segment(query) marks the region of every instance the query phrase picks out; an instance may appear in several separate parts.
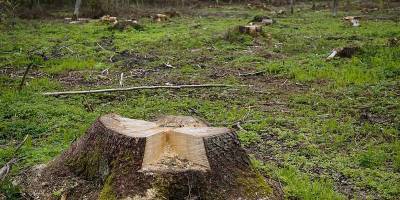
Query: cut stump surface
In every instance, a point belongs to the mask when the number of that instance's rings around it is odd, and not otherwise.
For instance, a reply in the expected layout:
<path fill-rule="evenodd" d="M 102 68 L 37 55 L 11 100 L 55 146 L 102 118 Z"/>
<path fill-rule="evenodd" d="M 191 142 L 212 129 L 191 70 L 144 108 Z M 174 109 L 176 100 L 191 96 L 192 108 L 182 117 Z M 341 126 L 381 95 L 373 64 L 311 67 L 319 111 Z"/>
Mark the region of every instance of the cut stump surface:
<path fill-rule="evenodd" d="M 152 122 L 125 118 L 115 114 L 109 114 L 99 118 L 85 134 L 60 156 L 45 166 L 35 168 L 19 181 L 25 193 L 40 199 L 49 199 L 54 198 L 54 192 L 62 193 L 68 199 L 136 199 L 241 199 L 280 199 L 278 193 L 267 180 L 251 167 L 249 158 L 241 147 L 235 132 L 230 129 L 221 127 L 210 127 L 204 122 L 196 118 L 181 116 L 166 116 Z"/>

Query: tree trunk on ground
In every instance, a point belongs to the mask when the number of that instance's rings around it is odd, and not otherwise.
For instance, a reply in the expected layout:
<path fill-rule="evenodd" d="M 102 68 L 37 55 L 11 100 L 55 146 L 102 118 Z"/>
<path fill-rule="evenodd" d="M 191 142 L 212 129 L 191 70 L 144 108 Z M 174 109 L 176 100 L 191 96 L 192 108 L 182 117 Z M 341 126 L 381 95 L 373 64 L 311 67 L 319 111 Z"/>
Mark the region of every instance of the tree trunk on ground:
<path fill-rule="evenodd" d="M 114 114 L 110 114 L 100 117 L 82 138 L 77 141 L 64 153 L 45 167 L 38 168 L 29 173 L 28 177 L 22 179 L 22 187 L 25 192 L 40 199 L 47 199 L 56 191 L 62 191 L 64 196 L 68 199 L 119 199 L 125 198 L 144 199 L 283 199 L 277 187 L 272 188 L 268 181 L 251 167 L 249 158 L 241 147 L 235 132 L 226 128 L 208 127 L 205 122 L 192 117 L 174 116 L 168 116 L 152 122 L 124 118 Z"/>
<path fill-rule="evenodd" d="M 315 10 L 316 8 L 315 0 L 312 0 L 312 10 Z"/>
<path fill-rule="evenodd" d="M 337 16 L 337 10 L 338 4 L 338 0 L 333 0 L 333 16 Z"/>
<path fill-rule="evenodd" d="M 73 20 L 78 20 L 79 16 L 79 12 L 81 4 L 81 1 L 83 0 L 76 0 L 75 5 L 74 13 L 73 16 Z"/>

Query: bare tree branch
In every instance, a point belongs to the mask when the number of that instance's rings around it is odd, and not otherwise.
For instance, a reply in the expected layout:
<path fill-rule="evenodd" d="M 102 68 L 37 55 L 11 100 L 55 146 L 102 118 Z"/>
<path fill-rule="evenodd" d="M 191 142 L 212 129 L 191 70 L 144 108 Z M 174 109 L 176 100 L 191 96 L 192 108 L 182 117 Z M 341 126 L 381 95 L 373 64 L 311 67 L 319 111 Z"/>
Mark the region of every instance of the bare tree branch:
<path fill-rule="evenodd" d="M 168 85 L 162 86 L 164 85 L 152 86 L 140 86 L 136 87 L 120 88 L 116 88 L 104 89 L 94 90 L 74 91 L 51 92 L 46 92 L 41 94 L 48 96 L 71 95 L 76 94 L 88 94 L 99 93 L 110 92 L 129 91 L 147 89 L 173 89 L 194 88 L 201 88 L 222 87 L 248 87 L 251 85 L 234 85 L 214 84 L 203 84 L 201 85 Z"/>

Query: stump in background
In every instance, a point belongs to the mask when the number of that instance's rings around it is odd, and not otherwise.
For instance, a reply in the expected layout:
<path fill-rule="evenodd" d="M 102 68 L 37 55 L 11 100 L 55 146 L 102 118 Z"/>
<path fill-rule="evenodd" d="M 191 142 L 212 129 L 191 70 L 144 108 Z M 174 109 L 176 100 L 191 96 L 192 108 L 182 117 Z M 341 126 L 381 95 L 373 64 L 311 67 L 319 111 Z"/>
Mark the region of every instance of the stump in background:
<path fill-rule="evenodd" d="M 152 17 L 154 21 L 159 22 L 168 21 L 169 19 L 169 17 L 167 15 L 163 14 L 157 14 Z"/>
<path fill-rule="evenodd" d="M 357 16 L 345 16 L 347 17 L 343 17 L 343 20 L 348 24 L 354 27 L 359 27 L 360 25 L 360 23 L 361 17 Z"/>
<path fill-rule="evenodd" d="M 267 26 L 268 25 L 272 25 L 274 22 L 275 21 L 271 18 L 267 16 L 255 15 L 257 16 L 254 16 L 252 20 L 249 22 L 253 24 L 263 25 Z"/>
<path fill-rule="evenodd" d="M 259 35 L 262 31 L 262 27 L 259 25 L 248 25 L 244 26 L 239 26 L 239 32 L 248 34 L 254 36 L 255 36 Z"/>
<path fill-rule="evenodd" d="M 111 29 L 122 30 L 120 31 L 127 29 L 131 27 L 135 29 L 140 31 L 144 30 L 144 27 L 140 24 L 139 24 L 137 20 L 118 20 L 120 21 L 115 21 L 110 28 Z"/>
<path fill-rule="evenodd" d="M 105 15 L 99 19 L 101 20 L 99 21 L 106 23 L 116 23 L 118 21 L 117 18 L 118 17 L 113 17 L 109 15 Z"/>
<path fill-rule="evenodd" d="M 109 114 L 101 117 L 96 121 L 83 137 L 77 141 L 65 152 L 59 157 L 47 165 L 31 171 L 31 175 L 21 181 L 24 191 L 31 196 L 41 199 L 50 199 L 56 190 L 68 199 L 116 199 L 128 198 L 139 199 L 266 199 L 280 199 L 266 179 L 251 167 L 249 157 L 241 147 L 235 132 L 227 128 L 215 127 L 208 127 L 206 123 L 193 117 L 169 116 L 161 118 L 154 122 L 130 119 L 113 114 Z"/>

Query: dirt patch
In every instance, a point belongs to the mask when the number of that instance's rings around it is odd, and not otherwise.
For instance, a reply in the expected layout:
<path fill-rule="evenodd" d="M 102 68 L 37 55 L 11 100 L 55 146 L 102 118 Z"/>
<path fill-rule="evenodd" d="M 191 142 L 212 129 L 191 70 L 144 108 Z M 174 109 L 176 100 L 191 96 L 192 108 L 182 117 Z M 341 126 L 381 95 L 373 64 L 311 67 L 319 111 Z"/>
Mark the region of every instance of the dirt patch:
<path fill-rule="evenodd" d="M 311 171 L 307 171 L 306 173 L 312 173 L 312 177 L 317 178 L 321 176 L 326 176 L 327 174 L 334 180 L 334 184 L 335 190 L 336 190 L 345 195 L 348 199 L 352 199 L 356 197 L 362 197 L 365 199 L 367 195 L 372 193 L 371 191 L 366 191 L 357 187 L 355 183 L 349 178 L 340 172 L 337 171 L 333 169 L 328 169 L 321 167 L 316 166 L 311 169 Z M 381 199 L 375 194 L 371 194 L 376 197 L 373 199 Z"/>
<path fill-rule="evenodd" d="M 19 68 L 21 69 L 17 69 L 12 67 L 2 67 L 4 68 L 0 69 L 0 75 L 3 75 L 8 76 L 11 78 L 22 78 L 23 74 L 25 73 L 25 69 Z M 28 73 L 26 79 L 27 77 L 27 80 L 35 78 L 48 77 L 50 76 L 46 73 L 36 69 L 31 69 Z"/>
<path fill-rule="evenodd" d="M 268 89 L 275 89 L 278 93 L 289 94 L 289 93 L 304 92 L 308 90 L 309 86 L 304 84 L 298 83 L 294 81 L 284 77 L 278 76 L 268 75 L 258 74 L 260 75 L 248 76 L 241 76 L 240 78 L 241 82 L 245 84 L 252 85 L 256 90 L 257 91 L 262 91 Z M 242 72 L 245 73 L 247 72 Z"/>
<path fill-rule="evenodd" d="M 146 64 L 155 60 L 158 57 L 150 54 L 142 54 L 135 52 L 134 52 L 131 50 L 124 50 L 124 51 L 116 53 L 115 55 L 110 58 L 110 60 L 111 62 L 122 66 L 131 68 L 132 67 L 138 66 L 142 66 Z"/>
<path fill-rule="evenodd" d="M 116 51 L 116 47 L 114 45 L 114 39 L 115 39 L 113 35 L 109 36 L 102 37 L 98 42 L 97 41 L 95 45 L 99 46 L 98 47 L 97 49 L 98 51 L 103 50 Z"/>
<path fill-rule="evenodd" d="M 380 113 L 376 113 L 372 111 L 370 107 L 363 107 L 365 108 L 360 108 L 360 113 L 359 120 L 361 123 L 370 122 L 368 123 L 379 124 L 388 124 L 395 123 L 395 120 L 396 116 L 385 113 L 386 114 Z M 389 106 L 389 110 L 390 109 L 396 110 L 396 106 L 398 110 L 398 106 L 392 105 L 394 106 Z M 391 113 L 393 112 L 388 112 Z"/>
<path fill-rule="evenodd" d="M 97 75 L 97 73 L 90 72 L 70 71 L 72 72 L 67 72 L 60 75 L 55 78 L 62 84 L 66 86 L 72 87 L 73 86 L 91 86 L 108 85 L 112 84 L 112 79 L 105 77 L 106 76 Z"/>

